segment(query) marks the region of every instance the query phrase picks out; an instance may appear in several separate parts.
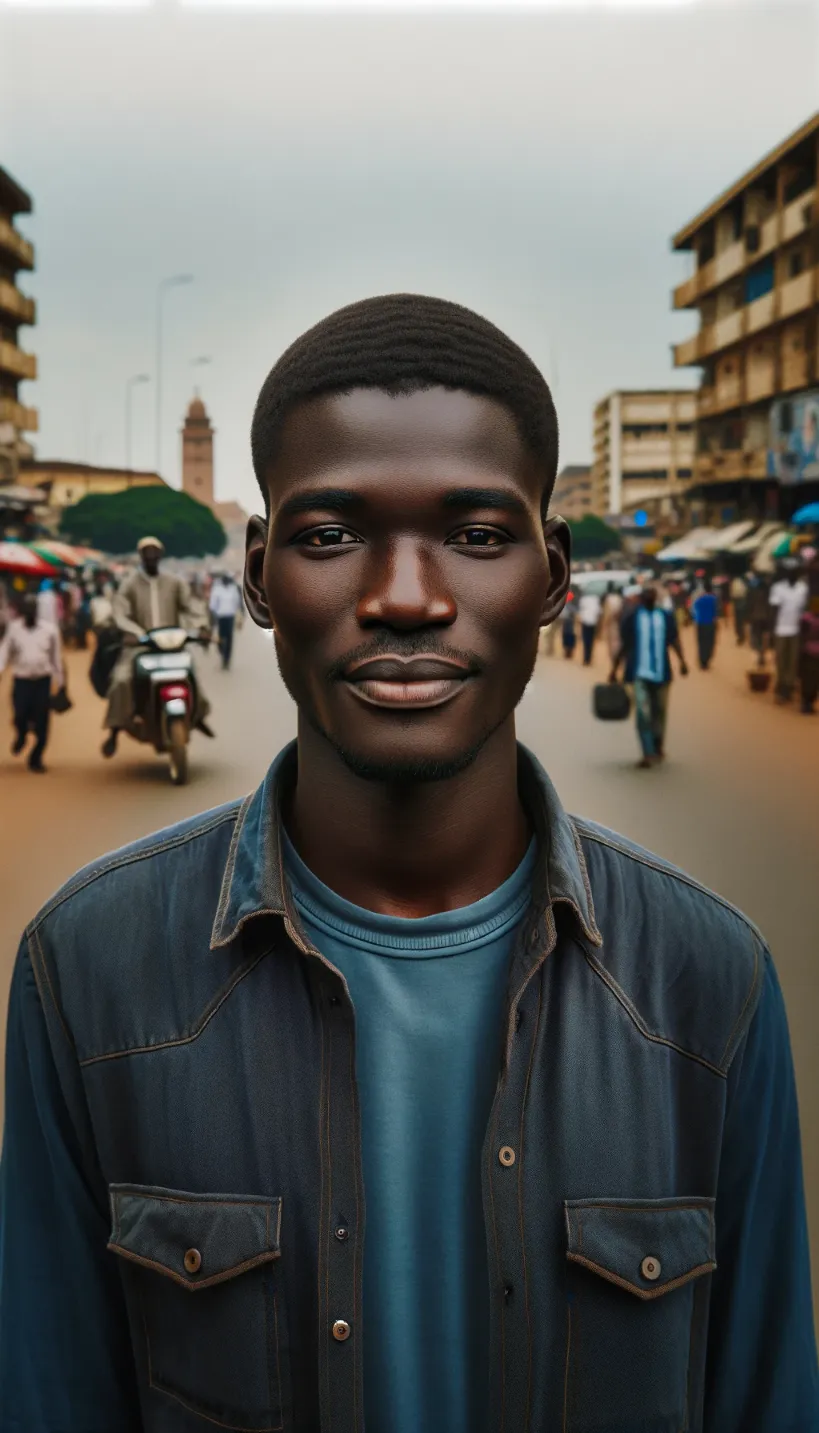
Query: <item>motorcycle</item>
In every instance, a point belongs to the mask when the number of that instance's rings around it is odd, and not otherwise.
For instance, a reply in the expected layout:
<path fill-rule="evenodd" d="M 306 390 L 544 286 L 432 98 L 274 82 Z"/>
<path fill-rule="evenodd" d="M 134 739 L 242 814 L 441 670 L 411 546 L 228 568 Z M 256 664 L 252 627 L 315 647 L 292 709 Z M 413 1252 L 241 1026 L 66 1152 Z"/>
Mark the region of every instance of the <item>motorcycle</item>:
<path fill-rule="evenodd" d="M 208 646 L 209 636 L 190 632 L 180 627 L 166 627 L 152 630 L 139 640 L 139 650 L 135 656 L 133 673 L 134 695 L 134 715 L 126 731 L 138 741 L 151 743 L 159 754 L 168 752 L 171 780 L 175 785 L 184 785 L 188 778 L 188 745 L 191 729 L 195 725 L 198 694 L 192 656 L 186 649 L 193 641 Z"/>

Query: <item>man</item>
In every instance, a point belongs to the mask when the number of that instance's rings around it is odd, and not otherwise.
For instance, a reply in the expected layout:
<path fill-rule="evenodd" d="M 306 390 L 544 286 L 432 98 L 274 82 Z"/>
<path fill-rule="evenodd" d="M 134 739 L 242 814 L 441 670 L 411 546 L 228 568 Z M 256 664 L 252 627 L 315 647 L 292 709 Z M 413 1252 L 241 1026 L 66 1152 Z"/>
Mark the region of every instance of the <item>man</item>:
<path fill-rule="evenodd" d="M 32 922 L 21 949 L 11 996 L 0 1262 L 0 1426 L 32 1433 L 190 1433 L 201 1427 L 329 1433 L 509 1433 L 685 1427 L 692 1433 L 774 1433 L 815 1428 L 819 1414 L 797 1115 L 786 1021 L 772 961 L 757 930 L 718 897 L 622 838 L 566 815 L 543 769 L 515 740 L 514 711 L 535 666 L 539 626 L 557 618 L 569 587 L 568 529 L 546 513 L 557 466 L 557 424 L 549 390 L 529 358 L 486 320 L 444 301 L 401 295 L 358 303 L 325 320 L 285 352 L 263 385 L 253 422 L 253 453 L 266 510 L 249 525 L 244 594 L 252 619 L 274 637 L 281 675 L 298 708 L 298 740 L 277 758 L 256 794 L 107 857 L 75 878 Z"/>
<path fill-rule="evenodd" d="M 602 607 L 602 631 L 608 650 L 611 663 L 615 662 L 622 648 L 622 637 L 621 626 L 623 615 L 623 598 L 613 582 L 609 582 Z"/>
<path fill-rule="evenodd" d="M 692 606 L 692 614 L 695 625 L 700 669 L 705 671 L 709 669 L 716 643 L 718 611 L 718 601 L 712 587 L 711 579 L 707 575 L 702 582 L 702 589 L 694 599 Z"/>
<path fill-rule="evenodd" d="M 800 578 L 798 564 L 792 560 L 784 564 L 784 577 L 772 586 L 769 598 L 770 604 L 774 611 L 774 643 L 777 675 L 775 695 L 779 704 L 787 704 L 791 700 L 799 672 L 800 622 L 808 601 L 808 584 Z"/>
<path fill-rule="evenodd" d="M 128 726 L 133 716 L 133 670 L 136 642 L 152 629 L 170 626 L 182 626 L 192 630 L 203 630 L 203 617 L 183 579 L 159 571 L 164 548 L 160 539 L 149 535 L 136 544 L 141 567 L 123 581 L 113 599 L 114 623 L 124 635 L 122 650 L 112 674 L 104 725 L 109 729 L 109 735 L 101 748 L 103 756 L 109 758 L 115 756 L 120 730 Z M 199 699 L 195 725 L 208 736 L 214 735 L 205 720 L 210 707 L 197 679 Z"/>
<path fill-rule="evenodd" d="M 745 641 L 747 617 L 748 585 L 739 573 L 732 578 L 730 585 L 730 596 L 733 612 L 736 639 L 738 645 L 743 645 Z"/>
<path fill-rule="evenodd" d="M 210 596 L 210 613 L 217 627 L 219 648 L 223 669 L 229 669 L 232 653 L 234 629 L 237 616 L 241 609 L 241 598 L 238 587 L 227 574 L 218 574 L 214 580 Z"/>
<path fill-rule="evenodd" d="M 578 606 L 578 612 L 581 629 L 581 635 L 583 650 L 583 665 L 589 667 L 592 663 L 594 644 L 600 619 L 602 606 L 600 597 L 594 593 L 581 590 Z"/>
<path fill-rule="evenodd" d="M 26 594 L 21 603 L 21 618 L 12 620 L 0 645 L 0 674 L 11 663 L 14 678 L 12 696 L 16 737 L 11 751 L 16 756 L 23 752 L 29 733 L 33 732 L 36 741 L 29 754 L 28 764 L 30 771 L 44 773 L 43 757 L 48 738 L 52 681 L 56 682 L 58 688 L 64 685 L 64 677 L 59 630 L 55 625 L 39 618 L 37 596 Z"/>
<path fill-rule="evenodd" d="M 625 665 L 625 681 L 634 687 L 636 722 L 642 754 L 637 767 L 647 769 L 664 759 L 669 692 L 672 675 L 669 650 L 673 650 L 679 661 L 681 675 L 687 675 L 688 670 L 680 642 L 674 613 L 658 606 L 656 588 L 649 584 L 642 589 L 639 605 L 625 617 L 622 627 L 622 648 L 613 664 L 610 680 L 614 681 L 621 666 Z"/>
<path fill-rule="evenodd" d="M 770 641 L 771 616 L 772 610 L 770 605 L 768 586 L 764 578 L 757 574 L 752 574 L 749 579 L 746 611 L 750 634 L 750 643 L 753 650 L 757 653 L 760 665 L 764 664 Z"/>
<path fill-rule="evenodd" d="M 41 621 L 59 629 L 60 617 L 60 605 L 54 582 L 50 579 L 45 579 L 41 582 L 36 598 L 37 617 Z"/>

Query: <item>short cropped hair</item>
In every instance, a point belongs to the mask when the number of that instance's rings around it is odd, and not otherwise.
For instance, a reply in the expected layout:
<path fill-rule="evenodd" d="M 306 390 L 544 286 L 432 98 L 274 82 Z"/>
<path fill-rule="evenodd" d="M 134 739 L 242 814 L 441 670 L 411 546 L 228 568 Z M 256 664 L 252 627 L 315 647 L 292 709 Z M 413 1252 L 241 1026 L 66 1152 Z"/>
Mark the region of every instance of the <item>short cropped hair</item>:
<path fill-rule="evenodd" d="M 319 396 L 369 387 L 398 396 L 438 386 L 493 398 L 512 413 L 522 442 L 543 471 L 544 497 L 542 507 L 545 515 L 556 474 L 558 458 L 558 421 L 551 393 L 540 371 L 524 351 L 493 324 L 467 308 L 444 300 L 407 293 L 369 298 L 334 312 L 298 338 L 277 361 L 262 386 L 252 421 L 251 442 L 254 469 L 267 505 L 267 478 L 277 456 L 285 417 L 300 403 Z"/>

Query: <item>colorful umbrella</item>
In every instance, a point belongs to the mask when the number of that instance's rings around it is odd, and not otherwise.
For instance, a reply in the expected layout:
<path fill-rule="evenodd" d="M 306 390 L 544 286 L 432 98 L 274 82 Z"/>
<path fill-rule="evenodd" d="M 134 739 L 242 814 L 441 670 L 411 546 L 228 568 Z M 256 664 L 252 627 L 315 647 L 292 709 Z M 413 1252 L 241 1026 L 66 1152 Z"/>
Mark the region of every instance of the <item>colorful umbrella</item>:
<path fill-rule="evenodd" d="M 815 502 L 804 506 L 795 513 L 792 519 L 793 523 L 798 525 L 805 524 L 819 524 L 819 502 Z"/>
<path fill-rule="evenodd" d="M 48 562 L 41 556 L 24 545 L 10 542 L 0 542 L 0 571 L 31 577 L 54 577 L 59 570 L 56 562 Z"/>
<path fill-rule="evenodd" d="M 68 544 L 55 540 L 44 540 L 28 544 L 31 550 L 48 562 L 56 566 L 80 567 L 85 564 L 86 559 L 82 550 Z"/>

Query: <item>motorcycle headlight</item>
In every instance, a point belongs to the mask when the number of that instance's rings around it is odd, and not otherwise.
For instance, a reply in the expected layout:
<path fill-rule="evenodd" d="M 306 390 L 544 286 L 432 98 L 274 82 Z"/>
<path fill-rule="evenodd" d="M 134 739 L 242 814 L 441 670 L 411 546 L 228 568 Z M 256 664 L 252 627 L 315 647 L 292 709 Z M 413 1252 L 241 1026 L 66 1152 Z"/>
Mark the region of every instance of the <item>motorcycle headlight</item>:
<path fill-rule="evenodd" d="M 165 652 L 172 652 L 182 650 L 187 640 L 188 634 L 183 628 L 166 628 L 151 632 L 150 636 L 152 644 L 159 650 Z"/>

